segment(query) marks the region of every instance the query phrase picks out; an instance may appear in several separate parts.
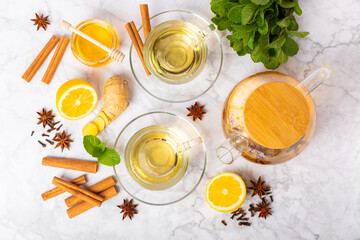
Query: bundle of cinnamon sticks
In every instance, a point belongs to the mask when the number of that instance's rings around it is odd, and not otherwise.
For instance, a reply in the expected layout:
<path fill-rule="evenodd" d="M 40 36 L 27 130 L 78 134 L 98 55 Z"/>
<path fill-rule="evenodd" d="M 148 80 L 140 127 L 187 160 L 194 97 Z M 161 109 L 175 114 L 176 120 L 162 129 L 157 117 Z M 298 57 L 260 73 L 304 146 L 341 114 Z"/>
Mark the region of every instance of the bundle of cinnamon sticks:
<path fill-rule="evenodd" d="M 125 26 L 132 41 L 135 49 L 142 63 L 144 69 L 148 77 L 151 74 L 146 65 L 144 61 L 143 54 L 143 45 L 144 47 L 143 41 L 142 41 L 138 31 L 133 21 L 129 22 L 125 25 Z M 140 10 L 141 14 L 144 33 L 144 38 L 146 39 L 151 30 L 150 18 L 149 17 L 148 5 L 146 4 L 140 4 Z"/>
<path fill-rule="evenodd" d="M 44 75 L 41 81 L 48 85 L 53 77 L 66 49 L 70 40 L 66 36 L 62 36 L 60 40 L 57 36 L 53 35 L 31 64 L 26 71 L 21 77 L 28 82 L 30 82 L 35 74 L 39 69 L 43 63 L 57 44 L 59 42 L 54 54 Z"/>
<path fill-rule="evenodd" d="M 67 192 L 73 195 L 65 199 L 65 203 L 68 208 L 67 212 L 70 219 L 96 206 L 100 207 L 103 202 L 117 195 L 117 191 L 115 187 L 115 182 L 113 177 L 109 177 L 89 187 L 85 188 L 79 186 L 87 183 L 85 175 L 80 176 L 69 181 L 59 178 L 55 176 L 52 181 L 56 188 L 49 190 L 41 195 L 44 201 L 45 201 L 66 192 Z M 42 165 L 88 172 L 96 173 L 97 167 L 97 162 L 79 160 L 75 159 L 54 158 L 48 157 L 43 157 Z"/>

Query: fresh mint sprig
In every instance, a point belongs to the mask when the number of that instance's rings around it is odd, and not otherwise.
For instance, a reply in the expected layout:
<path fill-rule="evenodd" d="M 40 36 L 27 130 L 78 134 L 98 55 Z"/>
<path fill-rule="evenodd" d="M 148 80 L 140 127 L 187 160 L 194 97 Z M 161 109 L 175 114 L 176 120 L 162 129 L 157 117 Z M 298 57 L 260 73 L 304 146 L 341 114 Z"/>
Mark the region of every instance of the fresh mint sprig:
<path fill-rule="evenodd" d="M 254 62 L 262 62 L 267 69 L 276 69 L 279 65 L 287 62 L 289 56 L 293 56 L 298 53 L 299 48 L 298 44 L 289 35 L 301 38 L 305 37 L 310 33 L 298 31 L 299 27 L 293 14 L 301 15 L 302 11 L 298 4 L 298 0 L 211 0 L 211 10 L 217 15 L 212 18 L 212 22 L 218 26 L 218 30 L 228 30 L 232 33 L 226 37 L 230 40 L 230 45 L 239 56 L 249 54 Z"/>
<path fill-rule="evenodd" d="M 91 135 L 88 135 L 83 137 L 83 144 L 86 151 L 92 156 L 97 158 L 98 162 L 104 165 L 109 166 L 114 166 L 120 163 L 120 159 L 121 160 L 119 155 L 115 150 L 111 148 L 105 147 L 105 144 L 101 142 L 99 138 L 96 137 Z"/>

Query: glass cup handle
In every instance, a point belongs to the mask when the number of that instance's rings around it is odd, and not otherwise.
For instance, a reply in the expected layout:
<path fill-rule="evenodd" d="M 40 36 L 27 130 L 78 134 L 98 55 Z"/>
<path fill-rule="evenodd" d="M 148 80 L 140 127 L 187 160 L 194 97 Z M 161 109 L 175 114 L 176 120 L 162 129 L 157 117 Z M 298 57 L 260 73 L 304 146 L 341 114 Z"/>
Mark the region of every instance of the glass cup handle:
<path fill-rule="evenodd" d="M 199 145 L 204 142 L 203 138 L 201 137 L 198 137 L 194 138 L 188 141 L 182 143 L 177 146 L 177 152 L 181 153 L 195 146 Z"/>
<path fill-rule="evenodd" d="M 202 29 L 200 32 L 201 36 L 206 39 L 208 35 L 209 35 L 214 31 L 217 29 L 216 25 L 212 23 L 213 24 L 210 24 Z"/>
<path fill-rule="evenodd" d="M 327 79 L 330 77 L 333 72 L 333 69 L 328 64 L 324 64 L 323 66 L 316 70 L 312 73 L 309 76 L 299 83 L 299 85 L 295 88 L 305 88 L 307 91 L 305 97 L 309 94 L 319 86 Z"/>

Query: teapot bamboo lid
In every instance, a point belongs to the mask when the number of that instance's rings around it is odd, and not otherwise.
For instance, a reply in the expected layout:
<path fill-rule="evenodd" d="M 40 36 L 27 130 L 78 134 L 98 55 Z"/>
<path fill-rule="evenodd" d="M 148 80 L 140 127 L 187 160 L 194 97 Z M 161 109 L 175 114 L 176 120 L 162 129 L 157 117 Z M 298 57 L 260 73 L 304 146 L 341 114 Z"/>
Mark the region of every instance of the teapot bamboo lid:
<path fill-rule="evenodd" d="M 245 125 L 249 134 L 253 140 L 267 148 L 278 149 L 289 147 L 299 141 L 305 133 L 309 123 L 309 108 L 305 98 L 296 88 L 286 83 L 272 82 L 263 85 L 254 90 L 246 100 L 244 112 L 244 119 Z"/>

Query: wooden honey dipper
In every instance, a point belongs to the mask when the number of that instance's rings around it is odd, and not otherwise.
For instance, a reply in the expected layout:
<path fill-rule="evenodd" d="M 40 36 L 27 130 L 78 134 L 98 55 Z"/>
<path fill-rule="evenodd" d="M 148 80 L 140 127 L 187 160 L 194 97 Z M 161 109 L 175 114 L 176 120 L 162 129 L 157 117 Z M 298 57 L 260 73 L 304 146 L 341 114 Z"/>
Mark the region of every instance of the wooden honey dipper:
<path fill-rule="evenodd" d="M 110 48 L 101 43 L 89 36 L 75 28 L 71 26 L 71 24 L 66 21 L 63 20 L 61 23 L 61 27 L 67 30 L 69 30 L 76 34 L 80 36 L 99 47 L 105 51 L 109 53 L 111 58 L 119 62 L 122 62 L 125 56 L 120 50 L 114 48 L 110 49 Z"/>

